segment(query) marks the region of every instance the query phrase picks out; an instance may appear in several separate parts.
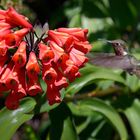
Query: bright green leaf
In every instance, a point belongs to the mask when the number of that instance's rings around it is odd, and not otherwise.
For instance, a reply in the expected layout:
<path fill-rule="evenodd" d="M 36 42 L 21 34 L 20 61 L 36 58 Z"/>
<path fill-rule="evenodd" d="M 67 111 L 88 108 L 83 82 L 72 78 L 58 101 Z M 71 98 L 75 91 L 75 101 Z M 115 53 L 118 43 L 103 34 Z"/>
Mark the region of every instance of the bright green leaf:
<path fill-rule="evenodd" d="M 20 102 L 22 103 L 21 104 L 19 108 L 15 110 L 11 111 L 5 108 L 5 107 L 1 110 L 0 115 L 0 134 L 1 138 L 0 139 L 3 140 L 10 140 L 13 135 L 20 126 L 25 122 L 31 119 L 34 115 L 34 114 L 30 112 L 32 112 L 34 108 L 36 103 L 34 99 L 32 98 L 26 98 Z"/>
<path fill-rule="evenodd" d="M 109 121 L 115 128 L 119 134 L 121 139 L 122 140 L 127 140 L 128 136 L 125 126 L 121 118 L 115 109 L 113 108 L 109 105 L 105 103 L 101 100 L 97 99 L 93 99 L 89 100 L 81 101 L 81 106 L 82 104 L 85 108 L 85 110 L 88 109 L 92 109 L 90 110 L 95 111 L 102 114 L 106 119 L 107 117 L 107 121 L 108 119 Z"/>
<path fill-rule="evenodd" d="M 135 140 L 139 140 L 140 138 L 140 130 L 139 132 L 140 128 L 140 101 L 137 99 L 135 99 L 132 104 L 132 105 L 126 108 L 124 112 L 129 122 L 135 137 Z"/>
<path fill-rule="evenodd" d="M 95 81 L 93 80 L 102 79 L 106 79 L 115 81 L 125 85 L 125 80 L 119 75 L 114 72 L 113 72 L 109 70 L 102 70 L 104 71 L 99 71 L 85 75 L 86 76 L 81 76 L 81 78 L 79 78 L 74 82 L 67 88 L 66 93 L 68 93 L 72 95 L 78 92 L 85 86 L 90 83 L 92 83 Z"/>

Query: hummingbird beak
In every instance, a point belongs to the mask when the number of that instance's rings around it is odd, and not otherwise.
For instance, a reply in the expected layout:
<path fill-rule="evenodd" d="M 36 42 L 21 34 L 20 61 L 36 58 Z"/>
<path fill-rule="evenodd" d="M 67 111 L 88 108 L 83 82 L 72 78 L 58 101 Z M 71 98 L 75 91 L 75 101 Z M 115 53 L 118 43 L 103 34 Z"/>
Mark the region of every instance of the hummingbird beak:
<path fill-rule="evenodd" d="M 107 39 L 107 43 L 112 44 L 112 41 L 108 40 Z"/>
<path fill-rule="evenodd" d="M 100 39 L 97 40 L 102 41 L 105 43 L 111 44 L 111 46 L 113 42 L 110 40 L 100 38 Z"/>

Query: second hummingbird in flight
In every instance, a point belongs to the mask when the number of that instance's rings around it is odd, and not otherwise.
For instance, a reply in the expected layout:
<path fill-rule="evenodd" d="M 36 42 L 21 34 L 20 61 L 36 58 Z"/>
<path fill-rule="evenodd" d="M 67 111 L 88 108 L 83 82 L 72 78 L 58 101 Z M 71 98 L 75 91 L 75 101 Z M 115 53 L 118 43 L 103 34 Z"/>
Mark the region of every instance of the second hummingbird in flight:
<path fill-rule="evenodd" d="M 133 56 L 129 54 L 128 49 L 126 43 L 122 40 L 119 39 L 115 40 L 103 40 L 105 41 L 113 47 L 115 53 L 101 53 L 95 54 L 95 55 L 91 57 L 90 62 L 95 65 L 109 68 L 115 68 L 122 69 L 132 75 L 134 74 L 140 78 L 140 60 L 137 59 Z"/>

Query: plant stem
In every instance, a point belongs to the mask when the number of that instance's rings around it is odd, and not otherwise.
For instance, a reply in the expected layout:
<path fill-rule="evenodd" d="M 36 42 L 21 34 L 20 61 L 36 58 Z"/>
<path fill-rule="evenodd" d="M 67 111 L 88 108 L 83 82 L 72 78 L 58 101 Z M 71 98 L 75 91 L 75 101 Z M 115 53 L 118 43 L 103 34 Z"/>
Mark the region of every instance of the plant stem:
<path fill-rule="evenodd" d="M 64 100 L 64 101 L 68 102 L 76 100 L 80 100 L 89 98 L 94 97 L 102 97 L 112 94 L 117 94 L 118 96 L 119 92 L 119 91 L 123 90 L 122 89 L 118 87 L 109 87 L 108 89 L 104 90 L 98 90 L 84 94 L 78 94 L 74 96 L 66 96 Z"/>

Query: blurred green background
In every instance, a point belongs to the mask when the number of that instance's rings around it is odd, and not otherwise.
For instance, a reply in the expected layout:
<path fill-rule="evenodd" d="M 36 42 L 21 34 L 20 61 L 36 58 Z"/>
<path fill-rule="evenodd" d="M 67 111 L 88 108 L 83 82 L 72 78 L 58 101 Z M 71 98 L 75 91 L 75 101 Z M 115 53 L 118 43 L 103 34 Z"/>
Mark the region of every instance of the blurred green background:
<path fill-rule="evenodd" d="M 140 140 L 140 80 L 135 76 L 131 76 L 121 70 L 115 70 L 96 67 L 88 63 L 85 67 L 80 70 L 82 76 L 72 83 L 71 83 L 69 87 L 61 92 L 64 101 L 59 105 L 49 106 L 45 98 L 44 94 L 36 100 L 30 97 L 24 99 L 21 103 L 21 107 L 14 111 L 10 111 L 5 108 L 2 108 L 0 114 L 0 140 L 79 140 Z M 1 9 L 5 9 L 10 6 L 15 7 L 17 11 L 23 14 L 29 18 L 33 24 L 39 20 L 43 24 L 48 21 L 50 29 L 54 29 L 60 27 L 76 27 L 87 28 L 89 31 L 88 38 L 93 47 L 92 52 L 112 52 L 111 48 L 98 39 L 122 39 L 127 42 L 130 52 L 135 56 L 140 59 L 140 0 L 22 0 L 1 0 Z M 44 83 L 41 80 L 41 86 L 45 89 Z"/>

